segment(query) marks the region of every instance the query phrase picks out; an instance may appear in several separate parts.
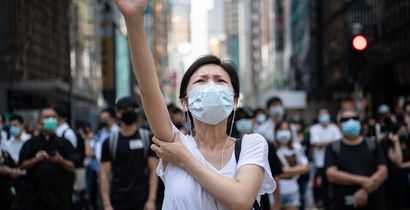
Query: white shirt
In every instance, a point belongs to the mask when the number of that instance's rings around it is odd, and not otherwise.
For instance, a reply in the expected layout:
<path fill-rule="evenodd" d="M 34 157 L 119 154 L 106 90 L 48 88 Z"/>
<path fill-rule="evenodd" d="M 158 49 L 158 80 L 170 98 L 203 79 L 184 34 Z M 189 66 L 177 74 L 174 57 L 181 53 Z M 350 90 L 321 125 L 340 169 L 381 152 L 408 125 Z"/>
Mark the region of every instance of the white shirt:
<path fill-rule="evenodd" d="M 77 146 L 77 137 L 73 130 L 71 129 L 67 123 L 63 123 L 57 128 L 55 132 L 58 137 L 61 137 L 66 139 L 71 142 L 75 149 Z M 64 137 L 63 135 L 64 133 Z"/>
<path fill-rule="evenodd" d="M 13 160 L 14 160 L 17 164 L 19 160 L 19 156 L 21 149 L 25 142 L 31 138 L 31 135 L 28 134 L 24 132 L 21 135 L 20 140 L 16 140 L 14 136 L 11 137 L 8 142 L 4 144 L 4 150 L 8 152 Z"/>
<path fill-rule="evenodd" d="M 302 148 L 300 144 L 295 142 L 294 144 L 293 142 L 293 149 L 291 149 L 285 146 L 281 146 L 277 151 L 278 158 L 279 158 L 284 166 L 292 167 L 298 165 L 306 165 L 308 164 L 308 160 L 304 153 Z M 294 193 L 299 191 L 299 187 L 297 181 L 297 180 L 299 176 L 295 176 L 290 179 L 280 179 L 280 194 L 289 194 Z M 292 164 L 291 159 L 292 159 L 294 158 L 295 163 Z"/>
<path fill-rule="evenodd" d="M 275 125 L 271 119 L 268 119 L 267 121 L 259 126 L 255 129 L 255 132 L 261 135 L 266 139 L 271 142 L 273 142 L 275 138 Z"/>
<path fill-rule="evenodd" d="M 163 181 L 165 186 L 164 199 L 162 209 L 165 210 L 187 209 L 204 210 L 224 210 L 227 208 L 215 200 L 188 172 L 169 163 L 164 171 L 162 160 L 160 160 L 157 169 L 157 175 L 160 176 Z M 260 195 L 273 192 L 276 186 L 274 179 L 272 177 L 268 160 L 268 146 L 266 140 L 261 136 L 257 134 L 243 135 L 240 157 L 237 165 L 236 162 L 234 152 L 224 167 L 220 171 L 207 161 L 197 147 L 195 141 L 192 136 L 180 133 L 181 140 L 192 154 L 197 159 L 206 166 L 216 172 L 232 179 L 235 178 L 239 168 L 244 165 L 250 164 L 257 165 L 263 168 L 265 172 L 264 179 L 258 195 Z"/>
<path fill-rule="evenodd" d="M 320 124 L 314 124 L 310 129 L 310 140 L 312 145 L 319 143 L 328 141 L 331 142 L 340 140 L 342 137 L 341 133 L 339 129 L 336 125 L 332 124 L 330 124 L 326 127 Z M 320 149 L 316 147 L 314 147 L 313 151 L 313 155 L 314 163 L 317 168 L 324 168 L 325 148 Z"/>

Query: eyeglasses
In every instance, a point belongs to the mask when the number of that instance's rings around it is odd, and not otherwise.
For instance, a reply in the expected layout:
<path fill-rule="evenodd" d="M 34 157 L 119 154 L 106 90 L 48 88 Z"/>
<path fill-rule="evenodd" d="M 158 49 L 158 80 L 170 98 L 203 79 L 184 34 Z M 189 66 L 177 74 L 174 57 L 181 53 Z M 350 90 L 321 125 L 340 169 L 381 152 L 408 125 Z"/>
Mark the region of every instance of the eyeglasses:
<path fill-rule="evenodd" d="M 359 121 L 359 117 L 355 116 L 353 117 L 344 117 L 340 119 L 340 122 L 345 122 L 350 120 L 354 120 Z"/>

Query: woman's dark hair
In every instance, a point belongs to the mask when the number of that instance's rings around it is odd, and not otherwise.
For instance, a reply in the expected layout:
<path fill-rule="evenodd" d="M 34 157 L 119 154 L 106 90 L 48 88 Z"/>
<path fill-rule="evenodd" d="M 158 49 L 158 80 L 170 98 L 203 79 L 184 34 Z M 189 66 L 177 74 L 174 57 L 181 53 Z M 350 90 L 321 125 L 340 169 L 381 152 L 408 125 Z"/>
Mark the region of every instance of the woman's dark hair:
<path fill-rule="evenodd" d="M 288 128 L 288 129 L 291 133 L 291 138 L 289 142 L 287 143 L 287 147 L 290 147 L 288 148 L 293 149 L 293 134 L 291 130 L 289 122 L 285 121 L 282 121 L 278 122 L 275 126 L 275 135 L 282 127 L 282 126 L 286 124 Z M 274 138 L 276 139 L 276 135 Z"/>
<path fill-rule="evenodd" d="M 187 96 L 187 90 L 189 82 L 193 74 L 201 67 L 205 65 L 212 64 L 219 66 L 227 72 L 231 81 L 235 97 L 239 97 L 240 89 L 240 83 L 237 71 L 236 65 L 232 62 L 227 60 L 223 60 L 213 55 L 207 55 L 200 58 L 193 63 L 188 69 L 185 73 L 181 81 L 180 89 L 179 94 L 179 98 L 182 99 Z M 192 130 L 194 127 L 191 114 L 189 112 L 189 117 L 191 121 Z M 232 112 L 228 119 L 228 122 L 232 121 Z M 229 132 L 231 124 L 232 123 L 228 123 L 227 132 Z"/>
<path fill-rule="evenodd" d="M 237 73 L 237 69 L 234 63 L 230 62 L 232 61 L 223 60 L 213 55 L 207 55 L 205 56 L 200 58 L 193 63 L 188 69 L 185 73 L 181 81 L 179 97 L 181 99 L 185 98 L 187 94 L 187 89 L 189 81 L 193 74 L 202 66 L 209 64 L 214 64 L 219 66 L 225 70 L 228 74 L 232 84 L 234 92 L 235 97 L 239 97 L 240 87 L 239 83 L 239 78 Z"/>

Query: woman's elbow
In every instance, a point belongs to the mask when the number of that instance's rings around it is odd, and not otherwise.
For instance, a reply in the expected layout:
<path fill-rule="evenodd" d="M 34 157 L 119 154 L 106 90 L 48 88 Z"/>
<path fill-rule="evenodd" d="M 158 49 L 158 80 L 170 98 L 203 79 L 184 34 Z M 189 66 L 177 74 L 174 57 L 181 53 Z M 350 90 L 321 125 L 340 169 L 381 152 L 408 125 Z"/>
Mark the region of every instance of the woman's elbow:
<path fill-rule="evenodd" d="M 234 210 L 247 210 L 251 209 L 256 199 L 257 198 L 253 199 L 248 198 L 245 196 L 239 196 L 232 204 L 229 208 L 229 209 Z"/>

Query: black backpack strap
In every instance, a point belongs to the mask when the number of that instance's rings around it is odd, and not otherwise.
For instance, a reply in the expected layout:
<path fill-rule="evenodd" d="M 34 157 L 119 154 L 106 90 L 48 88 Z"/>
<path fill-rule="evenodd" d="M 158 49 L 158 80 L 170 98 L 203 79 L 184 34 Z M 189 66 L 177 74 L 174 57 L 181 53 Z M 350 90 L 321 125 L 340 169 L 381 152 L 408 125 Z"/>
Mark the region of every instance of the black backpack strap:
<path fill-rule="evenodd" d="M 236 163 L 238 163 L 241 151 L 242 138 L 238 138 L 235 142 L 235 148 L 234 148 Z M 253 205 L 253 209 L 256 210 L 262 210 L 262 209 L 259 204 L 257 200 L 256 199 Z"/>
<path fill-rule="evenodd" d="M 148 151 L 150 145 L 151 137 L 151 132 L 148 130 L 143 128 L 139 128 L 139 133 L 140 137 L 142 140 L 144 144 L 144 157 L 147 157 Z"/>
<path fill-rule="evenodd" d="M 109 146 L 111 158 L 113 160 L 115 160 L 116 156 L 118 141 L 119 135 L 119 131 L 111 131 L 109 138 Z"/>
<path fill-rule="evenodd" d="M 238 138 L 235 142 L 235 149 L 234 147 L 236 163 L 238 163 L 241 150 L 242 138 Z"/>

